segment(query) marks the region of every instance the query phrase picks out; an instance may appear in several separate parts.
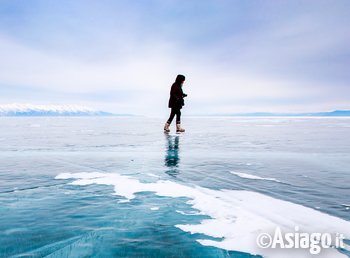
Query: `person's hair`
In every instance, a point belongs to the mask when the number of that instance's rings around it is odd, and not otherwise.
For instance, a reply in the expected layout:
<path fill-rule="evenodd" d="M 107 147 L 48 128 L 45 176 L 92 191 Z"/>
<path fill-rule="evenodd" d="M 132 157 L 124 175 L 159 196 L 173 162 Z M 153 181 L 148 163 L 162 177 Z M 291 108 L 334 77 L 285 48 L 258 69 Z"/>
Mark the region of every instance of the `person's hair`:
<path fill-rule="evenodd" d="M 177 76 L 175 82 L 176 83 L 183 83 L 181 82 L 185 81 L 185 76 L 180 74 L 178 75 Z"/>

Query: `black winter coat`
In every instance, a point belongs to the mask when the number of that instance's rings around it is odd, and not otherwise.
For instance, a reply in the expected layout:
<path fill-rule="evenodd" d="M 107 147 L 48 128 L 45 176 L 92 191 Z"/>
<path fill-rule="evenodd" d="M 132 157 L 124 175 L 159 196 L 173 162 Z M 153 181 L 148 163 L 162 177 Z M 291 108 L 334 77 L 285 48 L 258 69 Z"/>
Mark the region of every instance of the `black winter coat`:
<path fill-rule="evenodd" d="M 181 109 L 184 104 L 184 97 L 188 95 L 184 94 L 182 89 L 181 84 L 175 83 L 172 85 L 170 93 L 170 97 L 168 105 L 169 108 L 174 108 Z"/>

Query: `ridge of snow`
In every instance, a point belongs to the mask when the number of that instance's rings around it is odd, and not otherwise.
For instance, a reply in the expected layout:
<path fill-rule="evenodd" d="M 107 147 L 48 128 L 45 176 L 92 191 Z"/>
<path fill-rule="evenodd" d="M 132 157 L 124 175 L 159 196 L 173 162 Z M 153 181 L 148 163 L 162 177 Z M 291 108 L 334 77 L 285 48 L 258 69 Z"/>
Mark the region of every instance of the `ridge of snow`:
<path fill-rule="evenodd" d="M 27 104 L 23 104 L 14 103 L 10 104 L 0 104 L 0 115 L 5 115 L 36 114 L 55 114 L 59 115 L 70 114 L 89 114 L 91 115 L 105 113 L 102 111 L 96 110 L 85 106 L 75 105 L 43 105 Z"/>

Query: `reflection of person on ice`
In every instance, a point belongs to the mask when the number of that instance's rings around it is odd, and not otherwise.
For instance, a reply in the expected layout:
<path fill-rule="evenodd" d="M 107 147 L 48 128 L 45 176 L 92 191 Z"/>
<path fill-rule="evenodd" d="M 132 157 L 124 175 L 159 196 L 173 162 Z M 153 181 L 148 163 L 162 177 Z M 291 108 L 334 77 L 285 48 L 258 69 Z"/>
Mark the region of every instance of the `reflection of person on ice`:
<path fill-rule="evenodd" d="M 186 130 L 182 128 L 181 127 L 181 109 L 183 105 L 184 107 L 184 98 L 188 95 L 183 93 L 182 86 L 185 80 L 185 76 L 183 75 L 177 75 L 176 79 L 171 88 L 170 95 L 170 97 L 168 107 L 171 108 L 171 113 L 169 118 L 164 127 L 164 132 L 170 132 L 170 128 L 169 128 L 172 121 L 176 114 L 176 132 L 178 133 L 183 132 Z"/>

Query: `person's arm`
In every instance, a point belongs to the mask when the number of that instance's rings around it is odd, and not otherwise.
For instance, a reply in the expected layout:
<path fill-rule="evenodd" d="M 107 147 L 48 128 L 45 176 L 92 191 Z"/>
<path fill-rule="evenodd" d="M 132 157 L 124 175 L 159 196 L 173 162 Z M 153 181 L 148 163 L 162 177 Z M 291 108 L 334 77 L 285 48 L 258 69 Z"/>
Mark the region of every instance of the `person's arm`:
<path fill-rule="evenodd" d="M 184 93 L 182 87 L 180 87 L 181 94 L 182 98 L 187 97 L 187 94 Z"/>

